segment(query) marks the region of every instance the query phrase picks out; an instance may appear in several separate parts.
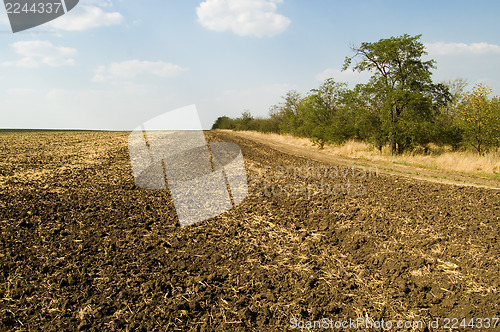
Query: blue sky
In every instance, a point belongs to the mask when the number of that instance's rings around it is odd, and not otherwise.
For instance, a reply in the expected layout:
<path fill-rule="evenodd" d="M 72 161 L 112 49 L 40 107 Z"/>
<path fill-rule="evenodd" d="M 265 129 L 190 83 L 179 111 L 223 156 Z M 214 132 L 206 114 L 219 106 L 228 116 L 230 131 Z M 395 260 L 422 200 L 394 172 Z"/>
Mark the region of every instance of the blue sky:
<path fill-rule="evenodd" d="M 282 95 L 292 89 L 304 94 L 320 85 L 323 80 L 330 77 L 353 84 L 367 81 L 368 75 L 340 71 L 345 56 L 352 55 L 349 46 L 404 34 L 420 34 L 429 51 L 429 57 L 437 60 L 434 81 L 450 80 L 461 77 L 468 80 L 470 89 L 480 81 L 492 86 L 494 95 L 500 95 L 500 24 L 498 19 L 500 1 L 421 1 L 245 0 L 161 0 L 138 1 L 126 0 L 82 0 L 73 10 L 50 23 L 16 34 L 11 33 L 5 8 L 0 8 L 0 128 L 74 128 L 131 130 L 148 119 L 168 111 L 192 104 L 196 104 L 204 128 L 208 128 L 219 115 L 238 116 L 247 108 L 254 116 L 267 116 L 270 106 L 280 102 Z"/>

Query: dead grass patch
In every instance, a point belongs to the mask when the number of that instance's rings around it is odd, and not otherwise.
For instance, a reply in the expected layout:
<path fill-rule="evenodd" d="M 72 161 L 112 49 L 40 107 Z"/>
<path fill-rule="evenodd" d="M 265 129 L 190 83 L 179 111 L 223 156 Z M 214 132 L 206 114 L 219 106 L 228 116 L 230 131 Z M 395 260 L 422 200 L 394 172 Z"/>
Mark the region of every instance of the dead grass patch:
<path fill-rule="evenodd" d="M 325 144 L 323 152 L 333 155 L 364 160 L 384 162 L 391 164 L 404 165 L 420 168 L 451 171 L 461 172 L 500 177 L 500 150 L 491 151 L 483 155 L 479 155 L 471 151 L 451 151 L 450 147 L 444 146 L 430 145 L 427 154 L 421 154 L 419 149 L 397 156 L 391 155 L 389 147 L 384 147 L 381 152 L 369 144 L 354 140 L 350 140 L 340 145 Z M 281 143 L 297 146 L 317 149 L 308 138 L 302 138 L 289 135 L 281 135 L 273 133 L 264 133 L 248 131 L 243 134 L 249 137 L 263 137 Z"/>

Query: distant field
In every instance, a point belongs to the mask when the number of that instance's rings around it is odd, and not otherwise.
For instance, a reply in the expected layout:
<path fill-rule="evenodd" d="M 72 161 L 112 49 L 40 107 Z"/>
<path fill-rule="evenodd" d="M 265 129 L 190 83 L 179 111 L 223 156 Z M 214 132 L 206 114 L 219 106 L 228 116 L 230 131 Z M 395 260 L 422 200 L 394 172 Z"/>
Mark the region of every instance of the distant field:
<path fill-rule="evenodd" d="M 174 205 L 168 190 L 142 190 L 134 184 L 125 132 L 51 132 L 1 132 L 0 138 L 0 331 L 276 331 L 289 330 L 293 323 L 327 318 L 337 321 L 362 318 L 366 319 L 416 322 L 416 331 L 425 331 L 417 323 L 446 318 L 492 318 L 500 316 L 500 232 L 500 194 L 498 190 L 425 181 L 374 169 L 361 163 L 354 165 L 351 159 L 321 160 L 300 150 L 286 150 L 287 143 L 263 141 L 226 131 L 206 132 L 207 140 L 234 142 L 241 147 L 247 172 L 250 195 L 232 211 L 188 227 L 179 227 Z"/>

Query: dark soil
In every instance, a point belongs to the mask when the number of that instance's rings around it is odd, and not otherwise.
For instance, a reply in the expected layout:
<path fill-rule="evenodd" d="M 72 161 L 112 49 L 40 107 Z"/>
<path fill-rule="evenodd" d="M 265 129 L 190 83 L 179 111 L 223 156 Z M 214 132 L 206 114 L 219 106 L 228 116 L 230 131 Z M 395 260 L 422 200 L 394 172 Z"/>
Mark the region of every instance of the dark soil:
<path fill-rule="evenodd" d="M 327 318 L 336 321 L 362 318 L 377 321 L 424 321 L 427 327 L 414 330 L 429 330 L 427 322 L 439 318 L 442 325 L 444 318 L 492 318 L 500 316 L 500 271 L 499 254 L 500 191 L 447 185 L 385 175 L 367 169 L 350 169 L 312 162 L 300 157 L 281 153 L 266 146 L 225 133 L 206 133 L 210 140 L 236 142 L 243 151 L 250 187 L 249 196 L 236 208 L 212 219 L 187 227 L 179 227 L 172 200 L 168 191 L 141 189 L 135 186 L 128 155 L 127 133 L 49 132 L 0 133 L 0 331 L 269 331 L 292 330 L 292 322 L 305 322 Z"/>

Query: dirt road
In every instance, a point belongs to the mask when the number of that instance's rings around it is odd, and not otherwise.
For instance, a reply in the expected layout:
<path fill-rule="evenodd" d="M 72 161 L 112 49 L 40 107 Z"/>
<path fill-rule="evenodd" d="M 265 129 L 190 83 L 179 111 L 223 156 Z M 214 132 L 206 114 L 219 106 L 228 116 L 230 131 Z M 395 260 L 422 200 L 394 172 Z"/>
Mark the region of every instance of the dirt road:
<path fill-rule="evenodd" d="M 268 331 L 293 330 L 319 320 L 339 330 L 373 330 L 383 320 L 392 324 L 405 323 L 408 330 L 433 330 L 433 321 L 444 327 L 447 318 L 456 318 L 458 330 L 472 330 L 459 327 L 463 317 L 478 330 L 480 322 L 484 330 L 489 318 L 490 331 L 500 314 L 500 245 L 499 240 L 500 194 L 497 190 L 443 184 L 384 174 L 373 168 L 356 168 L 294 155 L 230 133 L 206 132 L 210 141 L 233 141 L 241 147 L 247 171 L 250 195 L 236 208 L 212 219 L 187 227 L 179 227 L 172 199 L 167 191 L 139 189 L 134 185 L 127 147 L 127 133 L 54 133 L 0 134 L 0 330 L 179 331 Z M 447 331 L 456 323 L 450 319 Z"/>
<path fill-rule="evenodd" d="M 420 180 L 424 180 L 433 182 L 463 186 L 472 186 L 480 188 L 495 189 L 500 190 L 500 180 L 494 178 L 468 174 L 451 171 L 425 168 L 372 160 L 367 160 L 359 158 L 350 158 L 336 155 L 332 155 L 327 152 L 313 147 L 297 145 L 286 141 L 286 139 L 279 142 L 274 141 L 272 138 L 265 134 L 249 131 L 232 131 L 231 134 L 267 145 L 281 152 L 304 157 L 311 160 L 350 167 L 369 167 L 376 168 L 383 173 L 398 176 L 402 176 Z"/>

